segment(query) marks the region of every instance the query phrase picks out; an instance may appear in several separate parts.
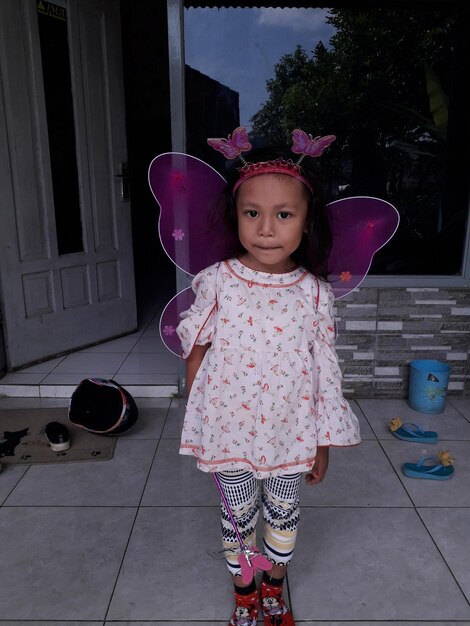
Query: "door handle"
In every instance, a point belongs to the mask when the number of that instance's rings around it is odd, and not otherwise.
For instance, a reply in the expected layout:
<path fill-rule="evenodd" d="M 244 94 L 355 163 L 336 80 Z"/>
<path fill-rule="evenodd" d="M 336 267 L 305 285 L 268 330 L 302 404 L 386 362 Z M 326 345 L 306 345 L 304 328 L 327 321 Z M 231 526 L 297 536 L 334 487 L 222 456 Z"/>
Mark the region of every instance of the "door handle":
<path fill-rule="evenodd" d="M 120 180 L 120 197 L 121 201 L 129 202 L 129 183 L 130 177 L 128 167 L 128 162 L 124 162 L 119 164 L 120 173 L 113 176 Z"/>

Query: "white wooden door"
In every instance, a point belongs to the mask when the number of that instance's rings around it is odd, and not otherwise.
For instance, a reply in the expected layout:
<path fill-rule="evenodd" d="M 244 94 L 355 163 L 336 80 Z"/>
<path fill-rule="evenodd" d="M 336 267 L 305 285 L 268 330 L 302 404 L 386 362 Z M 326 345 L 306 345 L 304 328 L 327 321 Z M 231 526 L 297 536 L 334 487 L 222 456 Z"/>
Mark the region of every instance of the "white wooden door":
<path fill-rule="evenodd" d="M 119 0 L 16 0 L 0 3 L 0 296 L 7 363 L 11 369 L 130 332 L 136 328 L 136 309 L 132 249 L 130 203 L 121 197 L 121 165 L 127 161 L 119 9 Z M 51 140 L 50 132 L 54 125 L 55 87 L 63 87 L 63 74 L 54 75 L 54 62 L 64 67 L 63 47 L 49 53 L 48 69 L 42 53 L 38 13 L 42 19 L 60 19 L 68 42 L 71 101 L 71 136 L 75 143 L 72 156 L 65 150 L 62 158 L 60 129 Z M 57 173 L 64 164 L 75 176 L 75 183 L 64 185 Z M 73 220 L 69 215 L 74 197 L 76 206 Z M 63 117 L 60 104 L 55 114 Z M 49 92 L 45 89 L 47 73 Z"/>

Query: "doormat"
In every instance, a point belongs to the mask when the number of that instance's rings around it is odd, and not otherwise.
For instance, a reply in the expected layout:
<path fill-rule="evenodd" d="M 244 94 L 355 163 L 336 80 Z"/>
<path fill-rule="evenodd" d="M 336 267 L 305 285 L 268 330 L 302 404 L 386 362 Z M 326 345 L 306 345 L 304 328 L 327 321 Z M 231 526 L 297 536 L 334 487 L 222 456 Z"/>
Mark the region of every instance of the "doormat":
<path fill-rule="evenodd" d="M 68 408 L 56 408 L 0 410 L 0 463 L 13 464 L 54 463 L 110 460 L 113 456 L 116 437 L 97 435 L 78 428 L 68 421 Z M 53 452 L 44 433 L 45 426 L 52 421 L 57 421 L 63 424 L 69 431 L 71 446 L 67 451 Z"/>

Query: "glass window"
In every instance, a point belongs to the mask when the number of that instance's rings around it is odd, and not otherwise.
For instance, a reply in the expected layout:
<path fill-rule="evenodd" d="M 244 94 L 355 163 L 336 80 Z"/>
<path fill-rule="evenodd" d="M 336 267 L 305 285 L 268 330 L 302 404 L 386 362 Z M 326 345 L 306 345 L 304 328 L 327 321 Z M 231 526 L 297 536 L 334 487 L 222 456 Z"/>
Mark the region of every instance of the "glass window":
<path fill-rule="evenodd" d="M 318 162 L 319 172 L 332 199 L 354 195 L 367 195 L 383 198 L 396 206 L 402 218 L 398 233 L 375 257 L 371 273 L 383 275 L 461 275 L 468 215 L 468 161 L 461 156 L 467 153 L 469 142 L 468 96 L 464 93 L 469 64 L 467 17 L 459 14 L 461 3 L 422 3 L 418 6 L 351 8 L 185 8 L 185 27 L 187 151 L 223 169 L 223 161 L 204 144 L 207 137 L 225 137 L 239 124 L 245 125 L 255 141 L 290 141 L 291 130 L 298 127 L 314 135 L 336 134 L 337 140 Z"/>
<path fill-rule="evenodd" d="M 48 132 L 57 237 L 59 255 L 83 251 L 82 231 L 76 153 L 76 144 L 67 25 L 67 10 L 62 4 L 38 0 L 37 8 Z"/>

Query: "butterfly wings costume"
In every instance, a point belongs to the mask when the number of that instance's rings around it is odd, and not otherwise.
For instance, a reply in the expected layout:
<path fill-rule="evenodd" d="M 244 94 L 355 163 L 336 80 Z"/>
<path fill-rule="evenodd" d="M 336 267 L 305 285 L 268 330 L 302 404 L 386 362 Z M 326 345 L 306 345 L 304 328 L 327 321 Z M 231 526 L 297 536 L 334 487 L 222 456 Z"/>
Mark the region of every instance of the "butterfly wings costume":
<path fill-rule="evenodd" d="M 300 267 L 288 274 L 270 274 L 249 269 L 237 259 L 226 259 L 235 237 L 225 226 L 223 200 L 226 181 L 218 172 L 200 159 L 181 153 L 165 153 L 156 157 L 149 167 L 149 184 L 160 207 L 159 233 L 162 246 L 169 257 L 182 271 L 194 276 L 192 286 L 178 293 L 166 306 L 160 319 L 160 334 L 167 348 L 177 355 L 187 357 L 193 345 L 211 343 L 192 385 L 182 434 L 181 453 L 195 455 L 200 470 L 212 472 L 217 483 L 217 471 L 246 468 L 260 478 L 292 472 L 310 471 L 315 458 L 317 445 L 355 445 L 360 441 L 357 421 L 341 393 L 341 375 L 334 349 L 333 300 L 347 295 L 361 283 L 369 269 L 374 253 L 392 237 L 398 225 L 398 213 L 392 205 L 376 198 L 356 197 L 339 200 L 327 205 L 333 236 L 333 247 L 328 261 L 330 286 Z M 317 157 L 335 140 L 334 135 L 313 138 L 300 130 L 294 130 L 292 152 L 301 156 L 297 164 L 268 162 L 270 172 L 293 166 L 289 173 L 310 187 L 297 165 L 306 156 Z M 243 163 L 241 179 L 261 172 L 243 159 L 242 152 L 252 149 L 245 128 L 239 127 L 226 139 L 211 139 L 207 142 L 230 159 L 239 157 Z M 239 559 L 248 581 L 256 569 L 268 569 L 269 563 L 256 565 L 257 552 L 241 543 Z"/>
<path fill-rule="evenodd" d="M 171 152 L 158 155 L 149 166 L 149 185 L 160 208 L 158 228 L 162 246 L 166 253 L 179 269 L 188 274 L 194 276 L 207 267 L 226 258 L 234 242 L 234 235 L 228 229 L 223 220 L 223 193 L 226 187 L 226 181 L 216 170 L 200 159 L 183 153 Z M 328 260 L 329 280 L 336 298 L 344 297 L 360 285 L 369 270 L 374 253 L 389 241 L 398 227 L 399 214 L 391 204 L 383 200 L 371 197 L 357 196 L 334 201 L 327 206 L 333 237 L 333 246 Z M 181 313 L 189 309 L 195 298 L 194 291 L 190 287 L 177 294 L 165 307 L 160 320 L 160 333 L 165 346 L 179 357 L 182 353 L 181 343 L 176 332 Z M 296 129 L 293 133 L 292 152 L 302 155 L 299 161 L 306 155 L 316 157 L 336 138 L 330 135 L 313 139 L 303 131 Z M 217 149 L 230 159 L 238 157 L 244 161 L 241 152 L 251 148 L 245 131 L 242 127 L 235 130 L 229 139 L 209 139 L 208 143 Z"/>

